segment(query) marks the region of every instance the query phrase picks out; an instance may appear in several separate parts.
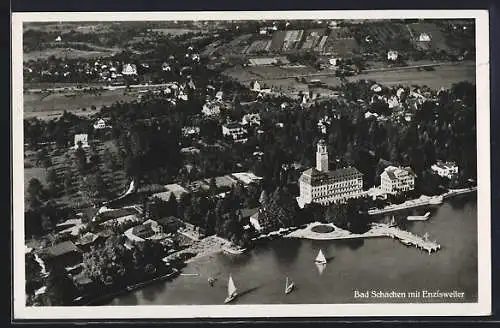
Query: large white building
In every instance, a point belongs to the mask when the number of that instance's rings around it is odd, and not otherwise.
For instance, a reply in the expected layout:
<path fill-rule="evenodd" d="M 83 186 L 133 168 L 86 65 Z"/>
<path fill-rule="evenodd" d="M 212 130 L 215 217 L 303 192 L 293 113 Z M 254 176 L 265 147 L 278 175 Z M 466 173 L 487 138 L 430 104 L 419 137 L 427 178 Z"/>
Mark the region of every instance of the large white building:
<path fill-rule="evenodd" d="M 334 202 L 341 202 L 351 198 L 360 197 L 363 193 L 363 178 L 361 173 L 354 167 L 348 167 L 330 171 L 328 165 L 328 155 L 327 146 L 324 140 L 320 140 L 317 145 L 316 160 L 316 167 L 307 170 L 303 172 L 299 179 L 299 184 L 300 194 L 297 200 L 300 207 L 310 203 L 318 203 L 324 205 Z"/>
<path fill-rule="evenodd" d="M 432 165 L 431 169 L 440 176 L 443 177 L 450 179 L 457 175 L 458 173 L 458 165 L 457 165 L 453 162 L 444 162 L 438 161 L 437 163 Z"/>
<path fill-rule="evenodd" d="M 247 137 L 247 130 L 238 123 L 234 122 L 222 125 L 222 132 L 223 136 L 229 136 L 236 142 L 246 142 L 247 140 L 246 135 Z"/>
<path fill-rule="evenodd" d="M 406 167 L 402 168 L 393 166 L 388 166 L 381 175 L 381 190 L 388 194 L 396 194 L 400 192 L 409 191 L 414 189 L 414 174 L 410 167 Z"/>

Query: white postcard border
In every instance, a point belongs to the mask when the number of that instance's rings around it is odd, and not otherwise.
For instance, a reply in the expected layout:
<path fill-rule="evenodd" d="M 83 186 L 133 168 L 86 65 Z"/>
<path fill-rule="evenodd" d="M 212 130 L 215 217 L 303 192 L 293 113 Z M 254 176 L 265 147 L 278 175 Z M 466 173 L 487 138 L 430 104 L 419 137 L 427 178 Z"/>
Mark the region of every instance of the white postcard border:
<path fill-rule="evenodd" d="M 490 173 L 489 33 L 488 12 L 484 10 L 387 10 L 365 11 L 289 11 L 239 12 L 126 12 L 114 13 L 102 12 L 12 13 L 12 157 L 13 209 L 12 228 L 14 245 L 13 254 L 13 301 L 14 319 L 90 319 L 177 318 L 310 317 L 381 316 L 458 316 L 487 315 L 491 313 L 491 282 Z M 26 307 L 25 302 L 24 283 L 25 279 L 24 260 L 24 195 L 23 151 L 23 76 L 22 23 L 37 21 L 131 21 L 160 20 L 220 20 L 343 19 L 400 19 L 403 18 L 476 18 L 476 77 L 477 99 L 477 147 L 478 169 L 478 303 L 388 304 L 327 304 L 273 305 L 148 306 L 118 306 L 74 307 Z"/>

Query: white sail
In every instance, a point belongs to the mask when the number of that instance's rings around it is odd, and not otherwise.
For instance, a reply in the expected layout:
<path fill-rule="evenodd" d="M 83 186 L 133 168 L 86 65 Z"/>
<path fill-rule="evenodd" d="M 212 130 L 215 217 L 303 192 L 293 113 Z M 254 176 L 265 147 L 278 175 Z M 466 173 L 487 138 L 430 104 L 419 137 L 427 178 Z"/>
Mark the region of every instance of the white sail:
<path fill-rule="evenodd" d="M 294 282 L 288 279 L 290 278 L 286 277 L 285 290 L 285 294 L 287 294 L 291 292 L 293 290 L 294 286 Z"/>
<path fill-rule="evenodd" d="M 228 297 L 231 297 L 236 291 L 237 290 L 234 283 L 231 275 L 229 276 L 228 289 Z"/>
<path fill-rule="evenodd" d="M 326 259 L 324 255 L 323 254 L 322 250 L 319 250 L 319 252 L 315 260 L 318 263 L 324 264 L 326 263 Z"/>

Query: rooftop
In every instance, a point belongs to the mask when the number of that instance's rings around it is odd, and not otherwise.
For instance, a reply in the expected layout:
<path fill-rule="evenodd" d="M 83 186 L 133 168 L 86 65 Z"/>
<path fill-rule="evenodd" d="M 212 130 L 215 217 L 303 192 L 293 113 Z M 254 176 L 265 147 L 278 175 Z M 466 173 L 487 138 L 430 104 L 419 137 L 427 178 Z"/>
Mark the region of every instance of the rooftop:
<path fill-rule="evenodd" d="M 414 174 L 410 167 L 403 167 L 387 166 L 384 171 L 391 180 L 395 180 L 399 177 L 410 175 Z"/>
<path fill-rule="evenodd" d="M 74 252 L 78 252 L 80 251 L 76 245 L 72 242 L 70 241 L 66 241 L 49 247 L 44 250 L 44 251 L 48 256 L 52 257 L 56 257 Z"/>
<path fill-rule="evenodd" d="M 85 234 L 78 240 L 77 244 L 82 245 L 87 245 L 92 243 L 96 241 L 99 237 L 99 235 L 89 232 Z"/>
<path fill-rule="evenodd" d="M 320 172 L 315 168 L 311 168 L 307 170 L 302 173 L 301 179 L 313 185 L 320 185 L 328 182 L 362 177 L 362 175 L 356 168 L 352 167 L 348 167 L 326 172 Z"/>
<path fill-rule="evenodd" d="M 263 179 L 262 177 L 257 176 L 251 172 L 241 172 L 239 173 L 233 173 L 232 176 L 233 176 L 237 179 L 245 184 L 250 184 L 250 183 L 259 181 Z"/>

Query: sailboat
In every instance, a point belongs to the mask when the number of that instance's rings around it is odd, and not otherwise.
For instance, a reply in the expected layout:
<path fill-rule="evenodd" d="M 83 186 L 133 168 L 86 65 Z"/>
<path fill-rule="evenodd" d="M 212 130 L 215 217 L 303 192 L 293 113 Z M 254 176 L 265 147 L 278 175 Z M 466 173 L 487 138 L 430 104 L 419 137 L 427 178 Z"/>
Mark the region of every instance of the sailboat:
<path fill-rule="evenodd" d="M 237 296 L 237 290 L 233 280 L 231 274 L 229 275 L 228 288 L 228 295 L 225 300 L 224 303 L 228 303 L 234 300 Z"/>
<path fill-rule="evenodd" d="M 289 294 L 293 289 L 294 287 L 294 282 L 290 280 L 288 279 L 290 278 L 286 277 L 285 290 L 285 294 Z M 288 282 L 290 281 L 290 283 Z"/>
<path fill-rule="evenodd" d="M 321 249 L 320 249 L 318 254 L 315 260 L 316 263 L 322 264 L 326 264 L 327 262 L 325 257 Z"/>

